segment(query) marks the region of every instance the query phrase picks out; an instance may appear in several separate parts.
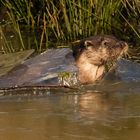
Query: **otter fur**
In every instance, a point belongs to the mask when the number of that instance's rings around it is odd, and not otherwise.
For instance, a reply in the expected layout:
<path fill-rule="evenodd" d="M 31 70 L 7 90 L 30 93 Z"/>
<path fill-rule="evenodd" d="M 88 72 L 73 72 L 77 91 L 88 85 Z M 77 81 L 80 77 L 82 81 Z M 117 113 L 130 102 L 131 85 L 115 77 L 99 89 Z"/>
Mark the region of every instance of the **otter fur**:
<path fill-rule="evenodd" d="M 78 78 L 81 83 L 84 84 L 94 83 L 96 81 L 100 79 L 104 76 L 104 74 L 106 71 L 106 66 L 109 64 L 114 63 L 112 64 L 116 63 L 117 60 L 122 57 L 122 55 L 126 53 L 128 49 L 128 45 L 126 42 L 118 40 L 116 37 L 107 35 L 102 35 L 104 36 L 97 36 L 86 38 L 82 40 L 81 40 L 79 44 L 73 47 L 73 55 L 75 59 L 76 63 L 76 67 L 77 66 L 79 71 L 78 74 Z"/>

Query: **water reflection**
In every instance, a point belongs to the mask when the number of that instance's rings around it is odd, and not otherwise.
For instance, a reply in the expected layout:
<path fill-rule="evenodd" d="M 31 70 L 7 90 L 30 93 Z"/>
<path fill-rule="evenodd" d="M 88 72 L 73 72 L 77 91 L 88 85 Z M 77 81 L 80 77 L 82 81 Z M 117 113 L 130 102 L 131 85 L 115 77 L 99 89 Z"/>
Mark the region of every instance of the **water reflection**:
<path fill-rule="evenodd" d="M 82 94 L 67 94 L 63 95 L 61 94 L 51 94 L 47 96 L 42 98 L 30 97 L 16 97 L 8 98 L 6 97 L 0 100 L 0 139 L 13 140 L 18 139 L 23 140 L 27 139 L 44 140 L 66 140 L 64 139 L 73 140 L 109 140 L 126 140 L 132 139 L 138 140 L 140 136 L 139 132 L 140 128 L 140 93 L 115 93 L 85 92 Z"/>

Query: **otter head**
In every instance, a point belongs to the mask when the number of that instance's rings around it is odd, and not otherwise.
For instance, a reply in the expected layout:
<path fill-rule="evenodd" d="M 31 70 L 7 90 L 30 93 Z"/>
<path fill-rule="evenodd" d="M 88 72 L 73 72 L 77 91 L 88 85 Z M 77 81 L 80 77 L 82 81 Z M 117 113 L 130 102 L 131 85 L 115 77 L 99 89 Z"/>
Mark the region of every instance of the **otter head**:
<path fill-rule="evenodd" d="M 103 76 L 107 69 L 109 69 L 108 70 L 112 67 L 112 63 L 114 65 L 119 58 L 127 51 L 128 47 L 127 43 L 118 40 L 114 37 L 110 36 L 97 36 L 95 37 L 91 37 L 81 41 L 80 45 L 76 47 L 75 56 L 76 64 L 79 70 L 79 74 L 78 77 L 80 82 L 84 84 L 91 83 L 93 83 L 103 77 Z M 109 68 L 106 69 L 106 66 L 107 67 Z"/>

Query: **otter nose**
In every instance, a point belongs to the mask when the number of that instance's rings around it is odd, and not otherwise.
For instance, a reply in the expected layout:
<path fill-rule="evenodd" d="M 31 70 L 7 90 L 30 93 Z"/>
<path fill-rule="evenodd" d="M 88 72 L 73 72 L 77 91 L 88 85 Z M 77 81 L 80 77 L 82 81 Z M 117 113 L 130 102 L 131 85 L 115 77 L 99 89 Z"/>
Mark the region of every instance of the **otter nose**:
<path fill-rule="evenodd" d="M 124 41 L 122 45 L 123 49 L 123 53 L 126 54 L 128 50 L 128 48 L 129 48 L 127 43 L 125 42 Z"/>
<path fill-rule="evenodd" d="M 117 46 L 122 48 L 121 49 L 124 49 L 122 51 L 124 52 L 122 53 L 127 53 L 128 49 L 128 44 L 125 42 L 123 41 L 121 41 L 117 43 Z"/>

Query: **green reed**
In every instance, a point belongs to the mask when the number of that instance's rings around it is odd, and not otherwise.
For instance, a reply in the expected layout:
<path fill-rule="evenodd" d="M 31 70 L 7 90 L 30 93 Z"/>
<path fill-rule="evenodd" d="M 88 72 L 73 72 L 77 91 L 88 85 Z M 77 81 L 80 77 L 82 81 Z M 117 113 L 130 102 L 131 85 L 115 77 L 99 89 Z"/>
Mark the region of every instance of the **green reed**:
<path fill-rule="evenodd" d="M 119 14 L 120 14 L 122 18 L 125 23 L 124 29 L 126 30 L 129 37 L 130 40 L 131 38 L 131 41 L 136 42 L 137 39 L 139 43 L 140 37 L 140 19 L 139 21 L 140 13 L 140 1 L 138 0 L 132 0 L 134 1 L 127 0 L 123 0 L 122 3 L 125 8 L 127 14 L 121 13 L 119 10 Z"/>
<path fill-rule="evenodd" d="M 48 48 L 50 42 L 67 42 L 93 35 L 102 34 L 113 34 L 118 37 L 130 42 L 132 41 L 137 43 L 140 38 L 140 31 L 139 27 L 140 23 L 139 19 L 140 11 L 140 4 L 139 0 L 56 0 L 37 0 L 33 1 L 29 0 L 18 0 L 14 1 L 8 0 L 1 0 L 1 3 L 9 10 L 8 14 L 12 23 L 15 28 L 16 32 L 18 32 L 21 41 L 21 45 L 22 49 L 28 48 L 24 44 L 22 38 L 21 31 L 24 25 L 26 25 L 35 33 L 34 35 L 35 49 L 40 51 L 45 48 Z"/>
<path fill-rule="evenodd" d="M 6 38 L 2 30 L 2 28 L 0 25 L 0 31 L 1 45 L 1 51 L 0 49 L 1 53 L 5 53 L 12 52 L 10 53 L 15 52 L 12 50 L 14 50 L 12 46 L 11 47 L 11 43 L 10 45 Z"/>

